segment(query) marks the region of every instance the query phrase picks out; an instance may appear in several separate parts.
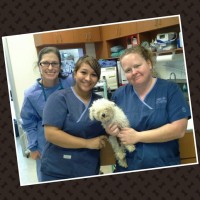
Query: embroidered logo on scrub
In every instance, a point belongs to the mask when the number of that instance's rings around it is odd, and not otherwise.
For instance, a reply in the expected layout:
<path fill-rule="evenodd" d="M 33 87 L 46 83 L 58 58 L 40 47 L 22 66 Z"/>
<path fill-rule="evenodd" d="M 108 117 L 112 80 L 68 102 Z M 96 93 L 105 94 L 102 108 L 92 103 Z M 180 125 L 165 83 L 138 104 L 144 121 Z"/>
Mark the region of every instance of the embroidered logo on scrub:
<path fill-rule="evenodd" d="M 167 103 L 166 97 L 161 97 L 156 99 L 156 104 L 162 104 Z"/>
<path fill-rule="evenodd" d="M 184 107 L 182 107 L 182 112 L 185 113 L 186 113 L 186 108 Z"/>
<path fill-rule="evenodd" d="M 63 155 L 63 158 L 66 159 L 71 159 L 72 156 L 70 155 Z"/>

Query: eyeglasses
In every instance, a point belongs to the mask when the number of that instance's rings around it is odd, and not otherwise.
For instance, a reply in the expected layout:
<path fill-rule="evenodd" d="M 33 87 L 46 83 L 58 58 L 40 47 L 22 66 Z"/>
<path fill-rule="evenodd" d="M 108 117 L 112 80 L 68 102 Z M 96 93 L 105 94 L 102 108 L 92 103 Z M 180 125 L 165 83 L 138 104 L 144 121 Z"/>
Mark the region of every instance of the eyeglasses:
<path fill-rule="evenodd" d="M 40 62 L 40 64 L 39 62 L 40 66 L 47 68 L 51 65 L 53 68 L 58 68 L 60 65 L 60 63 L 56 62 L 51 62 L 53 63 L 47 62 Z"/>

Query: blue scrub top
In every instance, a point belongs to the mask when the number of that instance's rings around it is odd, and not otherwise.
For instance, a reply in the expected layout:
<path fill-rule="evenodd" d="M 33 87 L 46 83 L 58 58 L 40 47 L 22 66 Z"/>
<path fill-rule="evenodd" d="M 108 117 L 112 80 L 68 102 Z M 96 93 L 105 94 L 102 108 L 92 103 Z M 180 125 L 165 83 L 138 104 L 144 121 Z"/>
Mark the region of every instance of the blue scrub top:
<path fill-rule="evenodd" d="M 48 100 L 45 107 L 43 115 L 43 125 L 48 125 L 57 127 L 66 132 L 74 136 L 83 138 L 88 139 L 96 137 L 105 134 L 105 131 L 101 125 L 101 123 L 96 121 L 91 121 L 89 118 L 89 108 L 94 100 L 101 98 L 99 95 L 93 93 L 91 97 L 90 103 L 86 106 L 73 90 L 73 88 L 69 88 L 67 89 L 58 91 L 51 95 Z M 43 151 L 41 171 L 45 174 L 55 178 L 56 179 L 63 179 L 77 177 L 94 175 L 99 174 L 100 164 L 100 150 L 82 149 L 75 149 L 63 148 L 48 142 L 47 142 Z"/>
<path fill-rule="evenodd" d="M 128 84 L 119 88 L 112 97 L 112 100 L 124 111 L 128 118 L 130 122 L 131 127 L 137 131 L 142 131 L 154 129 L 162 126 L 168 123 L 185 118 L 190 118 L 190 108 L 177 84 L 166 80 L 157 79 L 153 87 L 146 96 L 144 100 L 141 100 L 134 89 L 132 85 Z M 177 140 L 172 140 L 172 141 L 160 143 L 136 143 L 136 150 L 132 153 L 127 153 L 127 157 L 128 168 L 122 168 L 117 163 L 116 171 L 125 171 L 142 169 L 173 165 L 180 164 L 179 145 Z"/>
<path fill-rule="evenodd" d="M 43 88 L 43 87 L 39 82 L 40 79 L 37 79 L 36 83 L 34 84 L 26 90 L 25 89 L 24 99 L 22 107 L 20 114 L 21 118 L 21 121 L 23 129 L 27 135 L 28 142 L 28 146 L 27 148 L 32 151 L 36 151 L 37 149 L 41 153 L 45 144 L 46 141 L 44 135 L 44 129 L 42 125 L 42 120 L 43 110 L 46 103 L 46 99 L 54 92 L 61 89 L 70 87 L 73 85 L 74 81 L 72 76 L 70 76 L 64 79 L 60 79 L 59 83 L 52 87 L 47 88 Z"/>

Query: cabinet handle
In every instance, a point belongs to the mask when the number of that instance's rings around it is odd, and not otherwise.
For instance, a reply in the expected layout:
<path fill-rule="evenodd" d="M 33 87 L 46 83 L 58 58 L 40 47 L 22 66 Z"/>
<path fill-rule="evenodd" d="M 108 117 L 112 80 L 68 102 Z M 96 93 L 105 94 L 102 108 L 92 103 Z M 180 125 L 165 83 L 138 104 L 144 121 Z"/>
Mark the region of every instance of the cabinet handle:
<path fill-rule="evenodd" d="M 88 39 L 88 33 L 85 33 L 85 38 L 87 42 Z"/>
<path fill-rule="evenodd" d="M 116 29 L 116 36 L 118 36 L 118 26 Z"/>
<path fill-rule="evenodd" d="M 88 36 L 88 41 L 91 41 L 91 33 L 88 33 L 89 37 Z"/>
<path fill-rule="evenodd" d="M 60 39 L 60 43 L 62 43 L 62 36 L 59 34 Z"/>
<path fill-rule="evenodd" d="M 121 34 L 121 28 L 119 26 L 118 30 L 119 28 L 119 37 Z"/>
<path fill-rule="evenodd" d="M 59 43 L 58 38 L 57 32 L 56 34 L 55 32 L 55 36 L 54 36 L 56 40 L 56 43 Z"/>
<path fill-rule="evenodd" d="M 160 20 L 162 19 L 158 19 L 158 26 L 160 26 L 162 21 Z"/>
<path fill-rule="evenodd" d="M 56 38 L 56 42 L 58 43 L 62 43 L 62 38 L 60 34 L 58 33 L 55 34 Z"/>
<path fill-rule="evenodd" d="M 155 19 L 155 25 L 157 28 L 158 24 L 158 19 Z"/>

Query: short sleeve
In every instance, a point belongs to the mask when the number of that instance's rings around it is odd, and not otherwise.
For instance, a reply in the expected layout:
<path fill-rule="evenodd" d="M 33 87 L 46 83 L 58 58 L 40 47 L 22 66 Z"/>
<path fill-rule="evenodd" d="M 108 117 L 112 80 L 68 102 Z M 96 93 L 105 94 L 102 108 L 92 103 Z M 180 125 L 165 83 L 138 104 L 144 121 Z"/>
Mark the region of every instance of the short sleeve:
<path fill-rule="evenodd" d="M 189 105 L 185 99 L 182 92 L 177 84 L 173 83 L 174 84 L 170 84 L 168 92 L 168 103 L 167 108 L 169 119 L 170 123 L 171 122 L 184 118 L 191 118 L 190 108 Z"/>
<path fill-rule="evenodd" d="M 48 99 L 44 108 L 43 115 L 43 123 L 41 124 L 45 125 L 56 126 L 54 127 L 62 128 L 68 112 L 68 110 L 65 98 L 64 97 L 62 90 L 61 90 L 54 92 Z"/>

